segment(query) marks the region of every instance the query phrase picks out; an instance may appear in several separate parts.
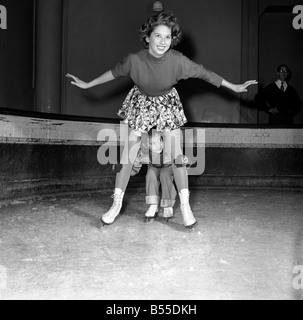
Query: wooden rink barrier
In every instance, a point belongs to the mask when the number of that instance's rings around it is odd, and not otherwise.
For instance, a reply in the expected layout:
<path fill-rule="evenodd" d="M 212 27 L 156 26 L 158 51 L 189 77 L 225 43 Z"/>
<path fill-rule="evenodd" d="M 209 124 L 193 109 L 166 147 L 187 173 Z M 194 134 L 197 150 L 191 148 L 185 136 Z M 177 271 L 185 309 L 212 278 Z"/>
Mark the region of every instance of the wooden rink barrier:
<path fill-rule="evenodd" d="M 28 117 L 12 115 L 0 115 L 0 158 L 1 192 L 0 199 L 19 197 L 30 195 L 91 190 L 110 190 L 114 188 L 115 177 L 110 164 L 102 165 L 98 162 L 97 156 L 99 148 L 105 144 L 113 148 L 118 148 L 117 154 L 119 154 L 119 147 L 123 142 L 127 133 L 125 124 L 94 121 L 62 120 L 34 117 Z M 303 128 L 284 129 L 278 128 L 253 127 L 201 124 L 182 128 L 185 136 L 185 145 L 195 152 L 202 150 L 205 157 L 205 168 L 202 174 L 189 176 L 190 186 L 194 188 L 205 187 L 243 187 L 266 188 L 302 188 L 303 184 Z M 144 189 L 144 169 L 140 175 L 131 179 L 129 187 Z M 106 137 L 107 132 L 110 138 Z"/>

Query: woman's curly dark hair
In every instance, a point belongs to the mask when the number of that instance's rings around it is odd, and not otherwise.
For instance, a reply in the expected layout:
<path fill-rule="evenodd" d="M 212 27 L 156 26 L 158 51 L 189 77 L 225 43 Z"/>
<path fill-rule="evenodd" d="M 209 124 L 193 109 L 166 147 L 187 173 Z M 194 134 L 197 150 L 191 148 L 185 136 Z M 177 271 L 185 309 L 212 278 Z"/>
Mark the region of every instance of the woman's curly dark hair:
<path fill-rule="evenodd" d="M 171 46 L 172 48 L 176 46 L 181 40 L 182 33 L 181 32 L 177 19 L 172 13 L 168 12 L 162 12 L 160 13 L 155 15 L 149 18 L 142 26 L 139 31 L 139 35 L 141 40 L 143 43 L 145 48 L 149 48 L 149 43 L 145 40 L 150 37 L 151 34 L 157 26 L 162 25 L 164 25 L 170 28 L 171 28 L 172 37 L 172 41 Z"/>

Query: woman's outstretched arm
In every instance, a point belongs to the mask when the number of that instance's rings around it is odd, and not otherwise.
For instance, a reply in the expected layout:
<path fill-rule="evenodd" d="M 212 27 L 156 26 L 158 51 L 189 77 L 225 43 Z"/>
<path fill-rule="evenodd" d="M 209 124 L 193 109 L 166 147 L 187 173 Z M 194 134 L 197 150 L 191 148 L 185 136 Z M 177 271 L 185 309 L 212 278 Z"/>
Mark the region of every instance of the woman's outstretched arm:
<path fill-rule="evenodd" d="M 246 89 L 251 85 L 257 84 L 257 81 L 255 80 L 251 80 L 244 82 L 246 83 L 240 84 L 234 84 L 229 82 L 224 79 L 223 80 L 221 84 L 221 85 L 235 92 L 242 93 L 240 92 L 245 92 L 249 91 Z"/>
<path fill-rule="evenodd" d="M 112 70 L 109 70 L 97 78 L 89 82 L 85 82 L 81 80 L 75 76 L 70 74 L 66 74 L 66 77 L 73 79 L 73 81 L 71 81 L 71 85 L 72 84 L 79 87 L 79 88 L 86 89 L 111 81 L 115 79 L 111 71 Z"/>

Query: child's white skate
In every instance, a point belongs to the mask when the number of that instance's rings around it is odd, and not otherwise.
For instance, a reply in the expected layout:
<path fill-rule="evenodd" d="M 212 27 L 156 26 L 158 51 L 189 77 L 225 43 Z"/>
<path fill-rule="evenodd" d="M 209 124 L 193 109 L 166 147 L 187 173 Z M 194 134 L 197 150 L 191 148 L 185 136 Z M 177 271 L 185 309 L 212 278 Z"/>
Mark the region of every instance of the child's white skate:
<path fill-rule="evenodd" d="M 150 206 L 148 210 L 145 214 L 145 220 L 146 222 L 150 222 L 154 221 L 157 215 L 158 211 L 158 205 L 150 205 Z"/>
<path fill-rule="evenodd" d="M 164 209 L 163 216 L 163 217 L 168 223 L 170 219 L 173 218 L 174 214 L 173 213 L 173 208 L 171 207 L 165 207 Z"/>

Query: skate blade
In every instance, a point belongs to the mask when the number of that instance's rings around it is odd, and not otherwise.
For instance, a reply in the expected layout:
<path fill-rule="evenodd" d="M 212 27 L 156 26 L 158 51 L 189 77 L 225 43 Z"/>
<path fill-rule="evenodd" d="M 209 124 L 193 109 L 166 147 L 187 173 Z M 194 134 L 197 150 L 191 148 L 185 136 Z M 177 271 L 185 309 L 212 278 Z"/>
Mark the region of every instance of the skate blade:
<path fill-rule="evenodd" d="M 102 220 L 100 220 L 100 228 L 107 227 L 113 224 L 114 223 L 106 223 Z"/>
<path fill-rule="evenodd" d="M 145 222 L 147 223 L 154 222 L 158 217 L 158 213 L 157 211 L 153 217 L 145 217 Z"/>
<path fill-rule="evenodd" d="M 189 226 L 187 226 L 185 227 L 187 232 L 191 233 L 194 232 L 194 229 L 197 224 L 197 223 L 196 221 L 193 225 Z"/>
<path fill-rule="evenodd" d="M 151 223 L 155 221 L 156 219 L 156 217 L 146 217 L 145 220 L 146 223 Z"/>

